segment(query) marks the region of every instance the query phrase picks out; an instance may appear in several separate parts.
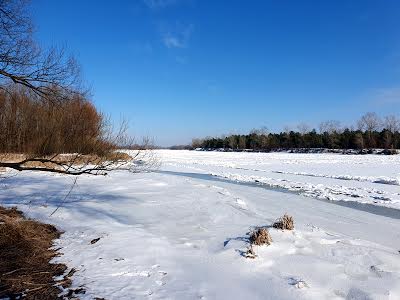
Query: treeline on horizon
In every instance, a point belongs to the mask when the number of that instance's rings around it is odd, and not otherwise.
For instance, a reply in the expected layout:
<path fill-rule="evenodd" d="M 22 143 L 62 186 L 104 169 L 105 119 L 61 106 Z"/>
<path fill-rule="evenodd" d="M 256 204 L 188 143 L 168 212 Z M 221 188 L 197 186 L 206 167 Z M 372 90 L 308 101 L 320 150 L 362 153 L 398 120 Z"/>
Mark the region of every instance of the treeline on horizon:
<path fill-rule="evenodd" d="M 297 126 L 297 130 L 293 130 L 287 129 L 283 132 L 277 133 L 268 132 L 267 129 L 252 130 L 249 134 L 242 135 L 236 134 L 220 137 L 209 137 L 202 139 L 193 139 L 191 147 L 193 149 L 200 148 L 213 150 L 218 149 L 237 151 L 248 149 L 255 151 L 269 151 L 281 149 L 319 148 L 332 149 L 355 149 L 357 150 L 378 148 L 383 149 L 400 149 L 400 120 L 397 116 L 391 115 L 382 119 L 375 113 L 370 112 L 362 116 L 358 121 L 356 127 L 342 127 L 338 121 L 328 121 L 320 123 L 319 130 L 311 129 L 304 123 Z"/>

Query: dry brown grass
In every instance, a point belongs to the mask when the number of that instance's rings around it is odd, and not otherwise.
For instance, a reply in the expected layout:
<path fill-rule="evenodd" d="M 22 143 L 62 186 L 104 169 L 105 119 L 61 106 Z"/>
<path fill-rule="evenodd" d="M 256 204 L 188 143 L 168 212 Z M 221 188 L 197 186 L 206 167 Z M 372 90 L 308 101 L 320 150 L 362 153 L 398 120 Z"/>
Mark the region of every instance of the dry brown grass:
<path fill-rule="evenodd" d="M 272 239 L 269 232 L 266 228 L 260 228 L 253 231 L 250 236 L 250 241 L 251 245 L 262 245 L 267 244 L 265 245 L 270 245 L 272 241 Z"/>
<path fill-rule="evenodd" d="M 61 167 L 56 163 L 61 163 L 64 165 L 80 166 L 83 165 L 98 165 L 107 161 L 129 161 L 133 158 L 126 153 L 120 152 L 114 152 L 110 154 L 102 157 L 95 155 L 68 154 L 59 154 L 56 156 L 34 157 L 37 158 L 51 159 L 55 163 L 49 162 L 30 161 L 24 164 L 25 166 L 39 168 L 43 167 L 50 168 L 58 169 Z M 10 162 L 15 163 L 20 162 L 31 157 L 23 154 L 5 153 L 0 153 L 0 162 Z M 0 168 L 0 172 L 1 171 L 6 168 Z"/>
<path fill-rule="evenodd" d="M 286 230 L 293 230 L 294 228 L 294 221 L 293 217 L 288 215 L 289 214 L 284 214 L 283 216 L 279 218 L 275 223 L 274 221 L 273 227 L 277 229 Z"/>
<path fill-rule="evenodd" d="M 54 284 L 59 284 L 66 287 L 70 284 L 70 280 L 67 278 L 61 282 L 56 283 L 52 277 L 63 275 L 67 267 L 62 264 L 50 264 L 49 261 L 57 255 L 57 251 L 48 249 L 53 245 L 53 240 L 60 236 L 60 232 L 53 226 L 24 218 L 22 213 L 14 208 L 9 210 L 0 206 L 0 298 L 18 299 L 23 295 L 23 299 L 41 299 L 45 300 L 56 299 L 62 299 L 57 295 L 62 291 Z"/>
<path fill-rule="evenodd" d="M 0 153 L 0 161 L 9 162 L 17 162 L 22 160 L 26 158 L 26 156 L 22 154 L 6 153 Z"/>

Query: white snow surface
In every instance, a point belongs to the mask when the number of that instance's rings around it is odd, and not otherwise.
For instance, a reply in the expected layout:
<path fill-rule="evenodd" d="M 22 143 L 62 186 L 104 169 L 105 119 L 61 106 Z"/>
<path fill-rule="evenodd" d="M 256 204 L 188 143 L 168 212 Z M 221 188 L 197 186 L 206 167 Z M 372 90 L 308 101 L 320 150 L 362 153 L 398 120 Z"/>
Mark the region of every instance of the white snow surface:
<path fill-rule="evenodd" d="M 85 287 L 86 293 L 79 298 L 90 299 L 101 297 L 108 299 L 400 299 L 400 209 L 399 198 L 400 156 L 349 156 L 332 154 L 234 153 L 159 150 L 155 152 L 162 164 L 156 172 L 135 174 L 122 171 L 114 172 L 105 177 L 81 176 L 68 198 L 64 200 L 72 184 L 72 177 L 51 174 L 24 172 L 13 177 L 0 180 L 0 204 L 8 206 L 16 205 L 30 217 L 54 224 L 65 232 L 55 245 L 64 254 L 54 260 L 77 270 L 73 277 L 73 287 Z M 292 215 L 295 221 L 295 231 L 285 231 L 269 228 L 273 241 L 270 246 L 255 246 L 256 259 L 247 259 L 243 255 L 248 245 L 248 232 L 258 226 L 268 226 L 285 213 Z M 96 238 L 101 238 L 96 244 L 89 243 Z M 55 208 L 61 204 L 60 208 L 50 217 Z"/>
<path fill-rule="evenodd" d="M 302 154 L 280 153 L 230 153 L 218 152 L 182 151 L 180 155 L 175 157 L 167 152 L 162 152 L 166 158 L 165 163 L 172 170 L 178 170 L 183 167 L 191 172 L 205 173 L 236 181 L 250 183 L 259 183 L 267 186 L 295 192 L 307 196 L 334 201 L 350 201 L 400 209 L 400 155 L 387 156 L 377 155 L 351 155 L 329 154 Z"/>

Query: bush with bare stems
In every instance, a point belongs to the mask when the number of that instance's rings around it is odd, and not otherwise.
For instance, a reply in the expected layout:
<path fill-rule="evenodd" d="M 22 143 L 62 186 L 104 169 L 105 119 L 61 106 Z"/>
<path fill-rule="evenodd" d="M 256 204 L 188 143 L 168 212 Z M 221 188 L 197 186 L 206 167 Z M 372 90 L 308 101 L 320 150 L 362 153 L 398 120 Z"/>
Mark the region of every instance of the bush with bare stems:
<path fill-rule="evenodd" d="M 243 254 L 245 256 L 244 257 L 253 259 L 257 257 L 257 255 L 253 247 L 254 245 L 259 246 L 265 245 L 269 245 L 272 243 L 272 239 L 270 234 L 267 228 L 261 227 L 263 228 L 258 228 L 254 230 L 250 233 L 249 244 L 247 251 Z"/>
<path fill-rule="evenodd" d="M 253 245 L 258 245 L 256 246 L 265 245 L 263 244 L 269 245 L 272 243 L 272 239 L 268 230 L 269 229 L 263 228 L 258 228 L 251 233 L 250 238 L 250 243 Z"/>
<path fill-rule="evenodd" d="M 294 228 L 294 221 L 293 217 L 285 213 L 285 214 L 276 221 L 273 223 L 273 227 L 277 229 L 286 230 L 293 230 Z"/>

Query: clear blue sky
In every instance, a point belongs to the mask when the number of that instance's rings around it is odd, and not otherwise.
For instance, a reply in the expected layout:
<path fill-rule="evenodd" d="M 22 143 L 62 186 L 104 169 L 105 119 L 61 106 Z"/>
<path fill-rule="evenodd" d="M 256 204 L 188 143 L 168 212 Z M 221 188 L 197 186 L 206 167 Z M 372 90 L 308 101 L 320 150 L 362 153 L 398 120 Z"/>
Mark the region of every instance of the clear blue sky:
<path fill-rule="evenodd" d="M 301 121 L 316 127 L 321 120 L 334 119 L 350 125 L 366 111 L 375 111 L 379 114 L 400 113 L 400 1 L 379 0 L 308 1 L 176 0 L 98 1 L 67 1 L 33 0 L 31 5 L 39 39 L 43 45 L 65 45 L 78 59 L 82 66 L 84 78 L 91 88 L 95 105 L 118 121 L 120 115 L 130 119 L 130 131 L 137 136 L 151 136 L 160 146 L 191 142 L 191 138 L 228 133 L 244 133 L 253 128 L 266 126 L 273 131 L 280 131 L 285 125 L 294 126 Z"/>

